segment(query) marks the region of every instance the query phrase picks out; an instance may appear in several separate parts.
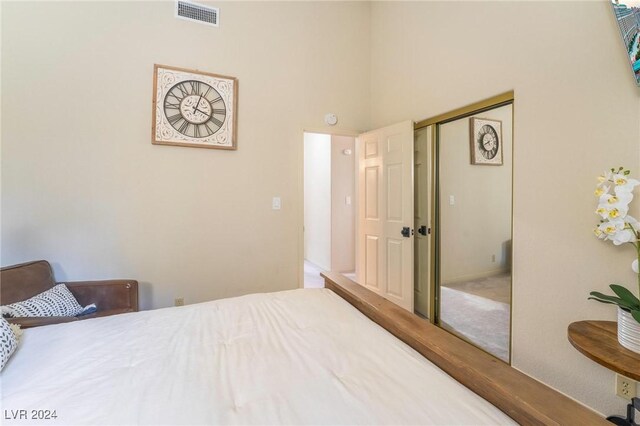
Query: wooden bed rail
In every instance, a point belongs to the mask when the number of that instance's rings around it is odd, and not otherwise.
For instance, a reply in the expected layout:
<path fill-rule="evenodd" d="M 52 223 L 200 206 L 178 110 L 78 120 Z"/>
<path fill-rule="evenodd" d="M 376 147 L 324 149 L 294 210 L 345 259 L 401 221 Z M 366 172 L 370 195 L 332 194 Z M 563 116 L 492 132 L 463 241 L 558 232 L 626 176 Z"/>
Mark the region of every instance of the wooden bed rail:
<path fill-rule="evenodd" d="M 323 273 L 326 287 L 344 299 L 368 317 L 417 351 L 459 382 L 500 409 L 520 424 L 527 425 L 612 425 L 597 413 L 542 383 L 506 364 L 481 350 L 423 319 L 409 312 L 338 273 Z"/>

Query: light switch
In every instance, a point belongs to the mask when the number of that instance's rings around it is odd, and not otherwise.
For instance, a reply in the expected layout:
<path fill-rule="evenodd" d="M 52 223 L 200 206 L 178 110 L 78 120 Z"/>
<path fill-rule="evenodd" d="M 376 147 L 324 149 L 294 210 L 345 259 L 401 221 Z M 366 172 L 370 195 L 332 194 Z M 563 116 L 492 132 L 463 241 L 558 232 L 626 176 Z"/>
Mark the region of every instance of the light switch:
<path fill-rule="evenodd" d="M 449 204 L 451 205 L 455 205 L 455 199 L 454 195 L 450 195 L 449 198 Z"/>
<path fill-rule="evenodd" d="M 280 210 L 281 208 L 281 198 L 279 197 L 273 197 L 272 202 L 272 209 L 275 210 Z"/>
<path fill-rule="evenodd" d="M 351 196 L 346 196 L 345 199 L 345 204 L 347 205 L 351 205 Z"/>

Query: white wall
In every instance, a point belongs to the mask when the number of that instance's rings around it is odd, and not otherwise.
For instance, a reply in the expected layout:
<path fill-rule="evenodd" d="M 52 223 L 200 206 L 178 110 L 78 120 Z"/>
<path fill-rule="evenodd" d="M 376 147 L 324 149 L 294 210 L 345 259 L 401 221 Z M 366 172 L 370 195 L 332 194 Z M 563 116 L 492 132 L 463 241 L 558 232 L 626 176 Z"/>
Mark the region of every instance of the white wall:
<path fill-rule="evenodd" d="M 304 133 L 304 258 L 325 270 L 348 272 L 355 270 L 355 193 L 355 137 L 310 133 Z M 351 150 L 352 155 L 345 155 L 343 150 Z M 351 197 L 351 204 L 346 204 L 346 197 Z"/>
<path fill-rule="evenodd" d="M 296 288 L 302 273 L 298 259 L 302 252 L 302 128 L 324 129 L 324 113 L 336 112 L 344 129 L 368 128 L 369 78 L 369 4 L 357 2 L 214 2 L 220 7 L 221 27 L 214 28 L 174 18 L 174 1 L 160 2 L 2 2 L 2 266 L 40 258 L 52 260 L 58 280 L 128 277 L 141 280 L 141 306 L 145 309 L 172 305 L 174 297 L 183 296 L 188 303 L 248 293 Z M 238 151 L 227 151 L 151 145 L 152 78 L 154 62 L 235 76 L 239 79 Z M 282 197 L 282 211 L 271 210 L 272 196 Z"/>
<path fill-rule="evenodd" d="M 355 137 L 332 135 L 331 140 L 331 222 L 331 271 L 350 272 L 355 271 L 355 172 L 356 168 Z M 350 197 L 352 204 L 347 204 L 346 197 Z M 351 154 L 345 156 L 344 150 L 350 150 Z"/>
<path fill-rule="evenodd" d="M 591 230 L 597 222 L 593 192 L 596 176 L 607 167 L 624 165 L 640 176 L 639 90 L 633 80 L 608 1 L 591 2 L 377 2 L 372 5 L 372 79 L 371 83 L 372 127 L 379 127 L 411 118 L 421 120 L 514 89 L 514 183 L 513 366 L 605 413 L 624 412 L 624 401 L 614 395 L 614 374 L 578 353 L 566 340 L 567 324 L 582 319 L 615 319 L 615 309 L 586 299 L 590 290 L 606 291 L 609 282 L 627 283 L 632 290 L 636 278 L 629 267 L 634 255 L 632 248 L 614 247 L 594 239 Z"/>
<path fill-rule="evenodd" d="M 332 252 L 331 224 L 332 220 L 332 151 L 331 136 L 326 134 L 304 133 L 304 258 L 325 270 L 331 270 Z"/>
<path fill-rule="evenodd" d="M 512 107 L 508 105 L 473 116 L 502 121 L 502 146 L 503 164 L 499 166 L 473 165 L 470 162 L 470 116 L 443 124 L 439 128 L 439 169 L 440 203 L 440 277 L 442 284 L 483 277 L 510 270 L 511 231 L 512 201 Z M 450 205 L 450 196 L 454 196 L 454 204 Z"/>

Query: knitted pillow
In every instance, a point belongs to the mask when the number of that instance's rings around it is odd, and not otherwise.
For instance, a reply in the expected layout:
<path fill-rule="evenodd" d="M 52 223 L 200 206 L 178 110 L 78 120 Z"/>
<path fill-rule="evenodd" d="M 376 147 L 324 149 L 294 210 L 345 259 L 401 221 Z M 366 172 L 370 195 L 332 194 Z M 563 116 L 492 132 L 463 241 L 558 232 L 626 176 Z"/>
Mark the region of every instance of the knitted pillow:
<path fill-rule="evenodd" d="M 58 284 L 52 288 L 29 299 L 1 307 L 3 316 L 14 317 L 37 317 L 60 316 L 75 316 L 82 312 L 83 308 L 79 304 L 73 295 L 64 284 Z"/>
<path fill-rule="evenodd" d="M 15 350 L 17 346 L 17 338 L 9 324 L 4 318 L 0 318 L 0 370 L 2 370 Z"/>

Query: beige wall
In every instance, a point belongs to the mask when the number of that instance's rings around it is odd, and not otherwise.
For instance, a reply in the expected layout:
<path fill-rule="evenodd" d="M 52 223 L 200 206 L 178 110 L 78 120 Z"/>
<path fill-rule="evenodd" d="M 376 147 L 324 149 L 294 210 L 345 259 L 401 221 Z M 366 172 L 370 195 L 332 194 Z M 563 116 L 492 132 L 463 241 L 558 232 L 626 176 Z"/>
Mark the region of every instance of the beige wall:
<path fill-rule="evenodd" d="M 302 254 L 302 129 L 323 129 L 324 113 L 337 113 L 342 129 L 368 129 L 369 79 L 369 8 L 367 3 L 216 2 L 222 16 L 219 29 L 174 18 L 174 1 L 160 2 L 136 2 L 2 3 L 2 265 L 40 258 L 52 260 L 58 280 L 129 277 L 142 281 L 141 304 L 144 309 L 172 305 L 175 297 L 184 296 L 187 303 L 247 293 L 297 288 L 302 274 L 298 259 Z M 154 62 L 236 76 L 239 80 L 238 151 L 226 151 L 151 145 L 152 72 Z M 272 196 L 282 197 L 282 211 L 271 210 Z"/>
<path fill-rule="evenodd" d="M 440 240 L 440 275 L 441 283 L 449 283 L 492 275 L 510 269 L 512 186 L 512 107 L 508 105 L 473 116 L 502 121 L 503 166 L 471 165 L 470 160 L 469 123 L 471 118 L 467 117 L 444 124 L 439 127 Z M 454 196 L 454 205 L 450 203 L 450 196 Z"/>
<path fill-rule="evenodd" d="M 615 309 L 586 300 L 590 290 L 605 291 L 609 282 L 635 283 L 630 266 L 634 250 L 602 244 L 592 236 L 591 229 L 597 221 L 593 191 L 596 175 L 607 167 L 624 165 L 640 176 L 639 91 L 632 79 L 608 1 L 594 2 L 446 2 L 378 2 L 372 6 L 372 128 L 408 119 L 421 120 L 512 89 L 515 93 L 514 120 L 514 208 L 513 365 L 604 413 L 623 412 L 624 401 L 614 395 L 614 374 L 586 358 L 570 346 L 565 335 L 568 323 L 583 319 L 615 319 Z"/>
<path fill-rule="evenodd" d="M 343 272 L 350 272 L 355 270 L 355 173 L 356 168 L 355 137 L 332 135 L 331 140 L 331 231 L 331 270 Z M 346 197 L 350 197 L 352 204 L 347 204 Z M 344 150 L 350 150 L 351 154 L 345 155 Z"/>
<path fill-rule="evenodd" d="M 326 134 L 304 133 L 304 255 L 305 259 L 325 270 L 330 270 L 332 261 L 332 143 L 331 136 Z"/>

